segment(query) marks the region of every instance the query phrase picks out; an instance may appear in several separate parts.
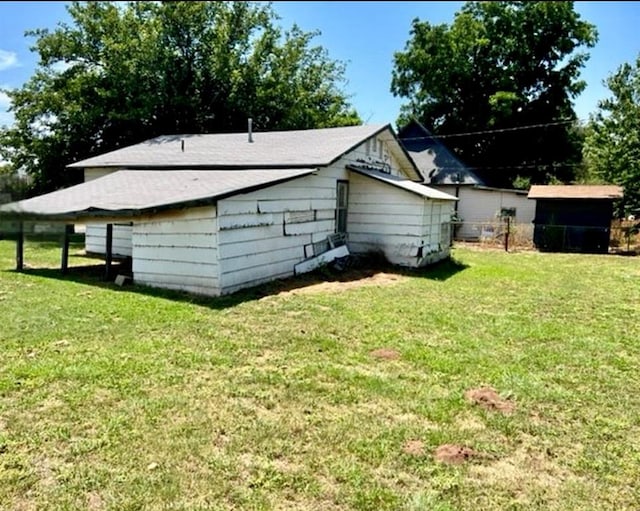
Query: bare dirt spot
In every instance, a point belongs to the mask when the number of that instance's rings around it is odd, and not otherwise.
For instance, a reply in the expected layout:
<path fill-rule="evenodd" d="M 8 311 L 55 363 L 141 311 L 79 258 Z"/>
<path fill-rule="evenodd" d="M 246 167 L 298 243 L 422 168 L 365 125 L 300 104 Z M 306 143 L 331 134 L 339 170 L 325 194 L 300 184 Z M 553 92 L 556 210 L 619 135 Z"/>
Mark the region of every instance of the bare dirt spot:
<path fill-rule="evenodd" d="M 490 387 L 482 387 L 475 389 L 471 389 L 465 392 L 465 397 L 474 404 L 476 404 L 488 410 L 493 410 L 502 412 L 504 414 L 511 414 L 515 409 L 515 403 L 509 400 L 503 398 L 498 394 L 496 390 Z"/>
<path fill-rule="evenodd" d="M 401 354 L 397 350 L 389 348 L 380 348 L 370 352 L 370 355 L 375 358 L 387 360 L 395 360 L 399 358 Z"/>
<path fill-rule="evenodd" d="M 94 492 L 87 493 L 87 509 L 90 511 L 99 511 L 104 509 L 104 503 L 102 499 L 98 493 Z"/>
<path fill-rule="evenodd" d="M 328 292 L 332 292 L 336 293 L 365 286 L 385 286 L 394 285 L 402 281 L 405 277 L 399 274 L 381 272 L 361 271 L 354 270 L 346 272 L 342 275 L 340 280 L 326 281 L 319 282 L 316 280 L 304 285 L 304 281 L 300 278 L 291 284 L 301 287 L 289 288 L 285 288 L 276 293 L 278 296 L 282 296 L 304 294 L 314 294 Z"/>
<path fill-rule="evenodd" d="M 425 451 L 423 442 L 419 440 L 409 440 L 404 444 L 403 449 L 403 453 L 414 456 L 420 456 L 424 455 Z"/>
<path fill-rule="evenodd" d="M 452 444 L 443 444 L 436 449 L 434 453 L 434 458 L 439 462 L 451 464 L 461 464 L 477 456 L 476 452 L 470 448 L 463 446 Z"/>

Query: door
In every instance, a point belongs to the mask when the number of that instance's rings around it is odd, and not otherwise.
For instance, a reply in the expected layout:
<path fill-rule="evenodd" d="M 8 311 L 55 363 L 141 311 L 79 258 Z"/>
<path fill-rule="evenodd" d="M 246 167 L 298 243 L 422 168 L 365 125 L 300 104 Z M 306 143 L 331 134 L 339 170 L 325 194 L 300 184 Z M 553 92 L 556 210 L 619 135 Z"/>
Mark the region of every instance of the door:
<path fill-rule="evenodd" d="M 348 199 L 348 181 L 343 181 L 337 181 L 336 198 L 336 233 L 342 233 L 346 234 L 347 230 L 347 221 Z"/>

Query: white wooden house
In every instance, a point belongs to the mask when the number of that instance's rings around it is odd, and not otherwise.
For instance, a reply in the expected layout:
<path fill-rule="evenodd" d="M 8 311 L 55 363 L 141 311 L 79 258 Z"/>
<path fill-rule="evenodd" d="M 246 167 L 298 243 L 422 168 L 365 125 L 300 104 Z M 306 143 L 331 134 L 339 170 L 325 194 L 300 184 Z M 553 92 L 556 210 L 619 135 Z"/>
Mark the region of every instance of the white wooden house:
<path fill-rule="evenodd" d="M 480 238 L 484 229 L 496 223 L 503 216 L 510 216 L 514 223 L 531 226 L 535 215 L 535 203 L 527 199 L 528 191 L 502 188 L 490 185 L 487 179 L 465 165 L 438 139 L 433 137 L 430 131 L 417 121 L 413 120 L 399 131 L 399 139 L 415 162 L 423 177 L 426 185 L 456 196 L 459 200 L 455 207 L 456 218 L 461 222 L 455 230 L 457 240 L 476 240 Z"/>
<path fill-rule="evenodd" d="M 104 255 L 111 248 L 113 254 L 131 257 L 134 282 L 209 295 L 225 294 L 277 278 L 286 277 L 313 266 L 304 264 L 328 249 L 336 233 L 345 236 L 349 253 L 362 254 L 374 251 L 383 254 L 391 263 L 416 268 L 449 257 L 450 223 L 455 197 L 420 184 L 421 175 L 388 125 L 241 134 L 163 136 L 75 163 L 69 167 L 84 169 L 85 183 L 1 207 L 3 214 L 23 218 L 39 218 L 68 223 L 87 223 L 86 250 Z"/>

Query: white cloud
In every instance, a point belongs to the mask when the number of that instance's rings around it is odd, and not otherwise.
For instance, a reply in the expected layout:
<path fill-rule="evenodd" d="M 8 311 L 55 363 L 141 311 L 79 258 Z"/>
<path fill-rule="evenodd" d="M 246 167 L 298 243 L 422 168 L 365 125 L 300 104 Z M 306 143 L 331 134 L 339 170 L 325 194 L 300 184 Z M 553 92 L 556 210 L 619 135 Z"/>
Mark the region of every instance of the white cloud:
<path fill-rule="evenodd" d="M 17 54 L 14 52 L 7 51 L 0 49 L 0 70 L 4 70 L 9 68 L 16 67 L 19 65 L 18 61 Z"/>
<path fill-rule="evenodd" d="M 73 66 L 73 64 L 65 61 L 57 61 L 51 65 L 51 69 L 56 72 L 58 73 L 62 73 L 67 70 Z"/>
<path fill-rule="evenodd" d="M 7 112 L 7 110 L 11 104 L 11 101 L 8 95 L 4 92 L 0 91 L 0 126 L 9 126 L 13 124 L 14 120 L 13 113 Z"/>
<path fill-rule="evenodd" d="M 11 101 L 9 97 L 6 93 L 7 92 L 0 91 L 0 109 L 6 109 L 11 103 Z"/>

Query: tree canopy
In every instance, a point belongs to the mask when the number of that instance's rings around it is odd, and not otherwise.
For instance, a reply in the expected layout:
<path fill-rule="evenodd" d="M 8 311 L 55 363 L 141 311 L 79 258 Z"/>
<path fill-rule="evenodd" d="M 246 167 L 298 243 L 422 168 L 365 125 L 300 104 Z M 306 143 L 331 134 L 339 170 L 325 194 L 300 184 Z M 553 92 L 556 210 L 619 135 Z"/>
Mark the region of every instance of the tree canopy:
<path fill-rule="evenodd" d="M 578 77 L 588 55 L 578 50 L 594 46 L 597 39 L 596 27 L 580 19 L 571 2 L 535 2 L 501 1 L 497 2 L 467 2 L 455 16 L 453 23 L 436 25 L 415 19 L 404 51 L 395 53 L 391 89 L 394 95 L 410 100 L 403 107 L 398 124 L 404 124 L 413 116 L 440 136 L 483 132 L 479 134 L 442 138 L 444 142 L 491 183 L 502 186 L 512 185 L 519 176 L 534 183 L 545 183 L 551 180 L 570 181 L 574 176 L 574 169 L 581 160 L 581 132 L 576 126 L 572 101 L 586 86 Z"/>
<path fill-rule="evenodd" d="M 619 213 L 634 213 L 637 217 L 640 212 L 640 54 L 634 64 L 624 63 L 605 82 L 613 96 L 599 102 L 597 111 L 591 118 L 587 128 L 584 150 L 585 162 L 589 173 L 592 179 L 623 186 L 625 195 Z"/>
<path fill-rule="evenodd" d="M 360 120 L 342 88 L 344 81 L 344 64 L 329 58 L 326 49 L 312 44 L 317 32 L 304 32 L 295 26 L 286 32 L 276 25 L 277 17 L 269 5 L 246 2 L 145 2 L 122 3 L 104 2 L 72 3 L 69 8 L 72 24 L 60 24 L 54 31 L 36 30 L 30 33 L 35 39 L 34 49 L 39 55 L 39 64 L 33 76 L 19 89 L 5 91 L 11 99 L 16 125 L 0 130 L 0 155 L 14 167 L 22 169 L 35 177 L 40 191 L 52 189 L 69 182 L 63 167 L 74 161 L 163 134 L 242 131 L 247 127 L 247 118 L 253 118 L 256 129 L 302 129 L 357 124 Z"/>

